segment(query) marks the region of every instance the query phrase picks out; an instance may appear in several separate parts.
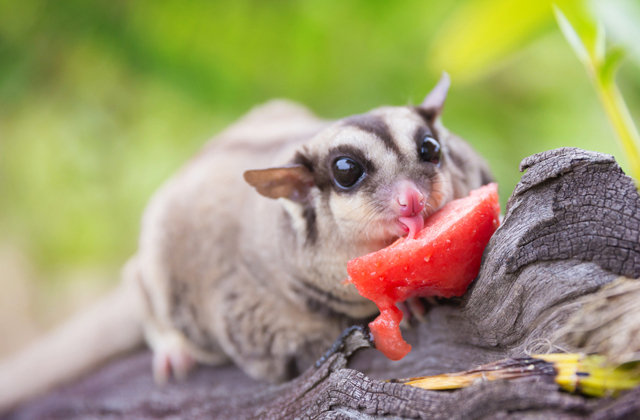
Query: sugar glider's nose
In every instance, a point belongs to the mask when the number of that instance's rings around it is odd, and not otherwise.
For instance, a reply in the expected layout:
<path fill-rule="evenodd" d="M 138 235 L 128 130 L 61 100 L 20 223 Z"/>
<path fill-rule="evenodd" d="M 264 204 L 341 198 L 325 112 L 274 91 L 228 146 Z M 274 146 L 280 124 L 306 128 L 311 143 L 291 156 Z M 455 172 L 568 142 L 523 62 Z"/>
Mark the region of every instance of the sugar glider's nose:
<path fill-rule="evenodd" d="M 398 206 L 397 210 L 401 217 L 411 217 L 421 213 L 424 208 L 425 202 L 425 198 L 412 181 L 400 181 L 395 190 L 395 200 Z"/>

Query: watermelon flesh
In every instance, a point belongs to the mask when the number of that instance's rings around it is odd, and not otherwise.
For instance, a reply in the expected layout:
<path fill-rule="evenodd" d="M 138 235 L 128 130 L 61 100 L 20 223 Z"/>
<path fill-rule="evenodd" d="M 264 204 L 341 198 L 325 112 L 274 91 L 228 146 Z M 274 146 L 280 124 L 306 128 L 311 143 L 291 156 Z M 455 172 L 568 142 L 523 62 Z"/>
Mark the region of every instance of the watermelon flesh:
<path fill-rule="evenodd" d="M 471 192 L 468 197 L 452 201 L 427 219 L 423 229 L 415 234 L 415 238 L 401 238 L 391 245 L 378 251 L 349 261 L 347 268 L 350 282 L 354 284 L 361 295 L 373 301 L 380 310 L 380 314 L 369 326 L 374 337 L 375 346 L 391 360 L 401 360 L 412 348 L 402 338 L 399 327 L 403 314 L 395 305 L 412 297 L 440 296 L 446 298 L 463 295 L 472 281 L 478 275 L 483 252 L 490 238 L 499 226 L 500 207 L 496 184 L 492 183 Z"/>

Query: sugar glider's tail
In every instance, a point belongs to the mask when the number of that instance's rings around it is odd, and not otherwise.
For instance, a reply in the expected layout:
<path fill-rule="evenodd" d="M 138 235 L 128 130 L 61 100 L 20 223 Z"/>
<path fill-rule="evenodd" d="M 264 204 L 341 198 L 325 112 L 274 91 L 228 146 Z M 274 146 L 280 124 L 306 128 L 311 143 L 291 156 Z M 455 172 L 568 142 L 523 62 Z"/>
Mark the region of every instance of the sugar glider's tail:
<path fill-rule="evenodd" d="M 119 354 L 135 348 L 143 343 L 142 316 L 143 304 L 140 291 L 137 285 L 132 282 L 123 282 L 116 289 L 92 307 L 76 315 L 67 322 L 38 340 L 29 347 L 0 362 L 0 414 L 19 403 L 71 380 L 92 369 Z"/>

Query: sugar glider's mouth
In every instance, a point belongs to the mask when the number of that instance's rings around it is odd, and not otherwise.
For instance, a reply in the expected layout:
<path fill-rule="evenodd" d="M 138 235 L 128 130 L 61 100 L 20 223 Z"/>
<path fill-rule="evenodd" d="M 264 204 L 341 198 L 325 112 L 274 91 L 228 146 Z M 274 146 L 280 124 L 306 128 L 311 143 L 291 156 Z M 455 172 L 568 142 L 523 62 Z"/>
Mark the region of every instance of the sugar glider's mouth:
<path fill-rule="evenodd" d="M 422 230 L 424 226 L 424 218 L 421 212 L 412 216 L 399 217 L 398 220 L 401 226 L 408 234 L 406 238 L 409 239 L 414 239 L 418 232 Z"/>

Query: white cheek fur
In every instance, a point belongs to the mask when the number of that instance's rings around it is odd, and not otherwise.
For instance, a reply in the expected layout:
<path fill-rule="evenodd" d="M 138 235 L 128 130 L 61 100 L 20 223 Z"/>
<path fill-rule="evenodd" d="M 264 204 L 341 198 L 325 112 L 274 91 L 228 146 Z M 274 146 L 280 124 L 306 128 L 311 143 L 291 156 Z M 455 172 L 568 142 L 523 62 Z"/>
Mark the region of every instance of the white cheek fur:
<path fill-rule="evenodd" d="M 347 196 L 335 193 L 332 193 L 330 199 L 330 207 L 331 211 L 334 216 L 337 225 L 343 234 L 351 233 L 354 229 L 358 228 L 358 225 L 362 226 L 367 216 L 371 211 L 365 199 L 358 194 L 351 195 Z"/>
<path fill-rule="evenodd" d="M 332 194 L 330 201 L 330 208 L 341 236 L 357 243 L 365 244 L 373 247 L 372 249 L 380 248 L 383 244 L 394 240 L 403 234 L 395 222 L 392 214 L 383 210 L 372 201 L 373 197 L 367 197 L 362 192 L 351 196 L 346 197 L 339 194 Z"/>
<path fill-rule="evenodd" d="M 278 198 L 278 200 L 282 205 L 285 210 L 289 215 L 291 220 L 292 226 L 297 236 L 299 242 L 304 240 L 306 236 L 306 222 L 303 214 L 303 210 L 302 206 L 285 198 Z"/>

